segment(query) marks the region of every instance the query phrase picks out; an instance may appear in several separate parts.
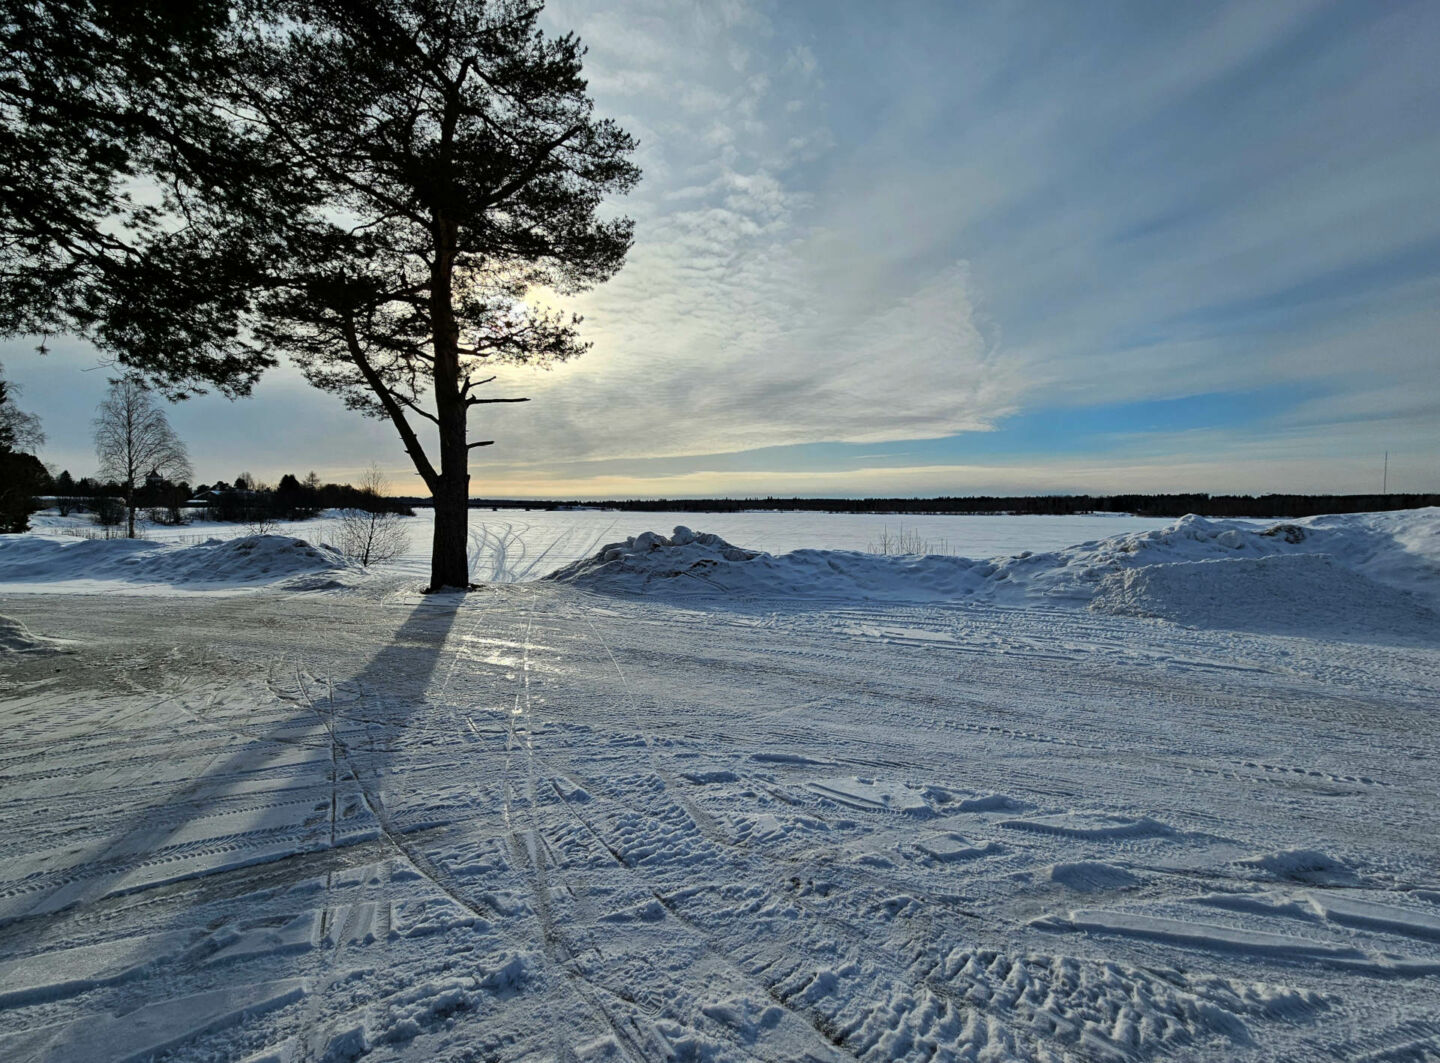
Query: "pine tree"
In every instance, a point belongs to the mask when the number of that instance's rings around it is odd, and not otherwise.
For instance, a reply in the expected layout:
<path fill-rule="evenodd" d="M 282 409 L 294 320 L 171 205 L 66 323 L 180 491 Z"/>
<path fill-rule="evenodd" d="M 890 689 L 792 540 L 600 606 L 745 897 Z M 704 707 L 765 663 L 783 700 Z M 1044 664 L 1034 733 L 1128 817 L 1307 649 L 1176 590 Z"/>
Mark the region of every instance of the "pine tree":
<path fill-rule="evenodd" d="M 568 295 L 608 279 L 622 265 L 632 239 L 632 222 L 598 216 L 604 197 L 628 191 L 639 178 L 629 135 L 596 116 L 581 73 L 582 48 L 574 36 L 548 37 L 536 27 L 541 4 L 527 0 L 267 0 L 199 4 L 194 22 L 168 20 L 161 0 L 141 0 L 131 21 L 121 0 L 1 0 L 14 23 L 0 41 L 12 50 L 0 70 L 0 156 L 12 144 L 22 151 L 24 180 L 0 186 L 0 332 L 78 329 L 172 396 L 207 386 L 242 395 L 279 354 L 292 355 L 314 385 L 338 393 L 351 408 L 390 420 L 436 506 L 430 587 L 465 587 L 470 450 L 494 442 L 469 438 L 468 415 L 475 406 L 525 399 L 484 395 L 498 364 L 550 365 L 583 352 L 576 317 L 525 304 L 534 292 Z M 148 175 L 163 193 L 159 205 L 131 205 L 122 191 L 135 174 Z M 35 204 L 49 165 L 60 166 L 60 216 Z M 99 80 L 96 94 L 54 73 L 70 61 Z M 64 144 L 80 147 L 97 121 L 97 148 L 68 170 Z M 152 103 L 156 122 L 133 117 Z"/>
<path fill-rule="evenodd" d="M 0 533 L 14 533 L 27 531 L 29 515 L 36 509 L 35 495 L 42 492 L 48 477 L 43 465 L 31 451 L 43 443 L 44 437 L 38 418 L 19 409 L 14 402 L 15 389 L 0 374 Z"/>
<path fill-rule="evenodd" d="M 339 393 L 350 407 L 390 420 L 435 503 L 431 588 L 467 586 L 468 453 L 494 441 L 469 439 L 468 414 L 476 406 L 524 399 L 483 396 L 498 363 L 550 364 L 582 353 L 576 318 L 523 304 L 535 288 L 570 294 L 608 278 L 620 267 L 631 242 L 630 220 L 600 220 L 596 211 L 605 195 L 628 190 L 640 176 L 628 157 L 634 141 L 611 122 L 595 118 L 581 73 L 582 48 L 574 37 L 547 38 L 535 27 L 540 5 L 520 2 L 376 0 L 364 4 L 316 2 L 298 6 L 305 24 L 283 39 L 259 34 L 245 41 L 238 106 L 257 117 L 267 154 L 294 172 L 312 173 L 322 201 L 292 227 L 286 241 L 296 253 L 289 273 L 276 277 L 261 302 L 256 333 L 273 349 L 291 352 L 313 384 Z M 433 425 L 432 443 L 421 440 L 422 420 Z"/>
<path fill-rule="evenodd" d="M 216 109 L 218 86 L 233 73 L 233 54 L 221 45 L 230 25 L 233 0 L 0 0 L 0 245 L 0 336 L 65 332 L 85 334 L 125 365 L 143 368 L 152 381 L 178 395 L 213 386 L 230 395 L 244 394 L 273 359 L 237 343 L 239 319 L 249 304 L 248 280 L 271 245 L 260 237 L 259 219 L 282 210 L 284 190 L 301 187 L 239 141 L 249 132 Z M 210 227 L 211 259 L 177 271 L 171 237 L 185 222 L 213 217 L 234 220 Z"/>

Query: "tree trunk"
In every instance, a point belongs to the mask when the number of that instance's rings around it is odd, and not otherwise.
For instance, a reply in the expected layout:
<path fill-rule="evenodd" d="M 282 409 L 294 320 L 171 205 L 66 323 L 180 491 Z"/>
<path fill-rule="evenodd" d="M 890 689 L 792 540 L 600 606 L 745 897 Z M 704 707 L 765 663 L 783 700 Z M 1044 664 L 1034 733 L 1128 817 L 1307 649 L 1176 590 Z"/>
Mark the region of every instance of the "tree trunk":
<path fill-rule="evenodd" d="M 452 286 L 456 231 L 453 224 L 438 216 L 434 225 L 437 253 L 432 269 L 431 299 L 434 363 L 434 389 L 439 440 L 440 471 L 432 488 L 435 516 L 430 591 L 448 588 L 466 589 L 470 585 L 467 551 L 469 486 L 467 428 L 467 408 L 460 381 L 459 337 L 453 309 Z"/>
<path fill-rule="evenodd" d="M 469 587 L 468 549 L 468 520 L 469 486 L 466 406 L 459 392 L 458 369 L 458 351 L 452 354 L 453 376 L 442 375 L 439 369 L 448 360 L 437 357 L 437 377 L 436 386 L 440 460 L 439 476 L 432 490 L 435 517 L 430 590 L 435 591 L 445 588 L 465 589 Z M 437 349 L 441 343 L 437 334 Z"/>
<path fill-rule="evenodd" d="M 429 590 L 436 591 L 447 588 L 464 589 L 469 587 L 468 548 L 468 478 L 458 486 L 444 482 L 434 491 L 434 534 L 432 550 L 431 577 Z"/>
<path fill-rule="evenodd" d="M 133 539 L 136 537 L 135 530 L 135 520 L 134 491 L 133 486 L 127 485 L 125 498 L 125 502 L 127 511 L 127 537 Z"/>

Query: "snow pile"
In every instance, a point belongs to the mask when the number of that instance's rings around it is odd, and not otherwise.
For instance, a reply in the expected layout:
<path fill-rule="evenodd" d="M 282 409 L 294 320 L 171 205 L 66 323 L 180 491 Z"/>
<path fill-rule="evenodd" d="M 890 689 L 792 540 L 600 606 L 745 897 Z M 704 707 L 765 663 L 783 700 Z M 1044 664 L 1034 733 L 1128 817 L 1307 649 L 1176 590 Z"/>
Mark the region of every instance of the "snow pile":
<path fill-rule="evenodd" d="M 602 547 L 593 557 L 572 563 L 543 578 L 619 593 L 634 593 L 663 588 L 668 593 L 715 595 L 800 597 L 852 597 L 896 600 L 951 599 L 973 593 L 981 586 L 991 565 L 969 559 L 943 556 L 887 557 L 851 551 L 799 550 L 778 556 L 739 548 L 712 534 L 697 533 L 680 525 L 670 538 L 651 532 Z"/>
<path fill-rule="evenodd" d="M 1205 627 L 1331 636 L 1434 636 L 1440 629 L 1440 508 L 1399 512 L 1321 517 L 1269 524 L 1188 516 L 1160 529 L 1115 536 L 1056 551 L 985 560 L 936 555 L 897 557 L 846 551 L 800 550 L 778 556 L 744 549 L 715 536 L 680 527 L 668 538 L 653 532 L 605 546 L 593 557 L 572 563 L 546 578 L 611 592 L 717 596 L 942 601 L 970 598 L 1012 605 L 1067 605 L 1117 615 L 1153 617 Z"/>
<path fill-rule="evenodd" d="M 1357 886 L 1362 882 L 1354 870 L 1342 861 L 1322 851 L 1292 848 L 1237 861 L 1241 867 L 1271 879 L 1294 881 L 1317 885 L 1342 886 Z"/>
<path fill-rule="evenodd" d="M 1268 524 L 1187 516 L 1164 528 L 1112 537 L 1058 551 L 1009 559 L 1002 563 L 1003 577 L 1032 596 L 1087 602 L 1094 598 L 1108 576 L 1127 570 L 1153 565 L 1226 559 L 1256 559 L 1279 556 L 1328 555 L 1349 570 L 1388 587 L 1415 595 L 1432 608 L 1440 607 L 1440 508 L 1365 514 L 1330 515 Z"/>
<path fill-rule="evenodd" d="M 357 568 L 332 547 L 312 545 L 304 540 L 278 535 L 258 535 L 229 540 L 212 539 L 196 545 L 173 545 L 141 540 L 64 540 L 24 535 L 0 536 L 0 583 L 16 587 L 28 584 L 163 584 L 175 587 L 210 590 L 278 584 L 294 590 L 320 589 L 339 585 L 336 577 Z"/>
<path fill-rule="evenodd" d="M 0 614 L 0 655 L 29 653 L 34 654 L 56 652 L 57 648 L 53 641 L 33 634 L 21 620 Z"/>
<path fill-rule="evenodd" d="M 1212 560 L 1143 566 L 1111 574 L 1103 580 L 1089 608 L 1102 613 L 1159 618 L 1198 627 L 1278 633 L 1303 632 L 1310 634 L 1402 636 L 1426 630 L 1440 631 L 1440 618 L 1411 596 L 1347 569 L 1326 554 Z"/>

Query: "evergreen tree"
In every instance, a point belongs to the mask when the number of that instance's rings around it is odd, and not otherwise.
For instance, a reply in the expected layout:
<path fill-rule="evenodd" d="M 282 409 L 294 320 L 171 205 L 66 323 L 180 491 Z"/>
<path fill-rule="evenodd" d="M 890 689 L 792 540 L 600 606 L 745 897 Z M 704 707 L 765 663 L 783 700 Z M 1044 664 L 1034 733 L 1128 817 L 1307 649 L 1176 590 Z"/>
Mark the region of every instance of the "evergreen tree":
<path fill-rule="evenodd" d="M 14 533 L 27 531 L 29 515 L 36 509 L 35 496 L 45 489 L 49 478 L 44 466 L 31 451 L 43 443 L 44 436 L 36 417 L 19 409 L 14 402 L 14 388 L 0 375 L 0 533 Z"/>
<path fill-rule="evenodd" d="M 218 86 L 233 73 L 233 54 L 223 45 L 230 31 L 233 0 L 0 0 L 0 243 L 0 335 L 77 331 L 177 396 L 211 385 L 231 395 L 245 393 L 274 358 L 238 342 L 240 317 L 250 302 L 247 285 L 263 255 L 276 250 L 262 235 L 260 219 L 286 209 L 285 191 L 302 187 L 242 143 L 249 129 L 228 120 L 216 106 Z M 175 242 L 175 233 L 194 221 L 204 222 L 209 253 L 202 262 L 200 241 Z"/>
<path fill-rule="evenodd" d="M 467 585 L 468 452 L 494 441 L 469 439 L 468 415 L 475 406 L 523 398 L 482 396 L 500 363 L 549 364 L 583 352 L 577 318 L 524 303 L 534 291 L 569 294 L 603 281 L 621 267 L 632 238 L 632 222 L 597 216 L 604 196 L 626 192 L 638 179 L 630 136 L 596 116 L 581 73 L 582 48 L 574 36 L 547 37 L 537 27 L 540 4 L 529 0 L 201 0 L 190 18 L 158 0 L 60 0 L 47 4 L 3 0 L 6 26 L 0 40 L 0 155 L 21 160 L 14 179 L 0 181 L 0 332 L 80 330 L 172 396 L 206 386 L 241 395 L 280 352 L 293 355 L 310 380 L 362 412 L 390 420 L 435 503 L 431 588 Z M 136 175 L 148 175 L 161 193 L 158 203 L 131 203 L 123 191 Z M 53 168 L 58 192 L 54 211 L 40 202 Z"/>
<path fill-rule="evenodd" d="M 522 303 L 534 288 L 570 293 L 606 279 L 620 267 L 630 244 L 632 224 L 596 217 L 603 196 L 629 189 L 639 177 L 628 157 L 634 141 L 611 122 L 595 118 L 581 73 L 582 48 L 574 37 L 548 38 L 536 28 L 539 4 L 520 2 L 373 0 L 367 3 L 317 2 L 296 5 L 301 24 L 288 35 L 256 34 L 244 41 L 237 106 L 256 116 L 267 156 L 312 177 L 323 199 L 292 226 L 286 242 L 296 253 L 262 298 L 255 333 L 272 349 L 291 352 L 313 384 L 339 393 L 350 407 L 391 420 L 436 506 L 430 587 L 464 587 L 467 582 L 468 452 L 493 440 L 469 440 L 467 415 L 474 406 L 524 399 L 482 396 L 499 363 L 549 364 L 581 353 L 575 318 Z M 421 439 L 422 420 L 433 425 L 433 443 Z"/>

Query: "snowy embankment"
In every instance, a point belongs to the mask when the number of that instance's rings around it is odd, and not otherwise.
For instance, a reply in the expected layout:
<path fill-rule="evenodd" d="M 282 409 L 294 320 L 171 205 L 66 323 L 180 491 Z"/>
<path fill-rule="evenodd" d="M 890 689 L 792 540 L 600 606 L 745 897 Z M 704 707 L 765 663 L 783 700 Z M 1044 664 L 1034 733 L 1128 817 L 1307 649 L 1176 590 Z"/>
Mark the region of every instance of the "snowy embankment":
<path fill-rule="evenodd" d="M 134 539 L 70 540 L 28 535 L 0 536 L 0 585 L 6 590 L 119 590 L 130 584 L 149 593 L 165 588 L 192 591 L 223 591 L 276 585 L 289 590 L 313 590 L 341 586 L 341 579 L 359 569 L 332 548 L 280 535 L 256 535 L 224 541 L 215 539 L 190 546 Z"/>
<path fill-rule="evenodd" d="M 55 640 L 36 635 L 30 631 L 24 623 L 10 616 L 0 615 L 0 657 L 10 654 L 36 654 L 56 652 L 59 643 Z"/>
<path fill-rule="evenodd" d="M 1313 635 L 1434 635 L 1440 620 L 1440 508 L 1388 513 L 1327 516 L 1268 525 L 1187 516 L 1164 528 L 1114 536 L 1061 550 L 982 560 L 938 555 L 893 557 L 847 551 L 800 550 L 778 556 L 740 548 L 717 537 L 678 526 L 670 538 L 652 532 L 601 548 L 595 556 L 566 566 L 546 578 L 613 593 L 646 593 L 738 597 L 947 601 L 971 599 L 1005 605 L 1070 605 L 1110 614 L 1160 618 L 1199 626 Z"/>
<path fill-rule="evenodd" d="M 650 532 L 609 545 L 542 578 L 609 593 L 702 596 L 710 600 L 859 600 L 905 602 L 980 602 L 999 605 L 1087 608 L 1098 613 L 1159 619 L 1199 627 L 1311 636 L 1433 639 L 1440 630 L 1440 508 L 1385 513 L 1327 516 L 1269 524 L 1188 516 L 1163 527 L 1132 531 L 1060 549 L 981 559 L 942 555 L 892 557 L 847 550 L 803 549 L 779 555 L 735 545 L 717 536 L 678 527 L 670 538 Z M 0 587 L 7 591 L 229 591 L 271 586 L 292 590 L 329 589 L 351 582 L 359 570 L 333 549 L 288 536 L 265 535 L 184 545 L 132 540 L 73 540 L 30 535 L 0 537 Z M 494 583 L 513 580 L 509 546 L 501 542 Z M 524 571 L 533 571 L 548 549 L 539 553 Z"/>

